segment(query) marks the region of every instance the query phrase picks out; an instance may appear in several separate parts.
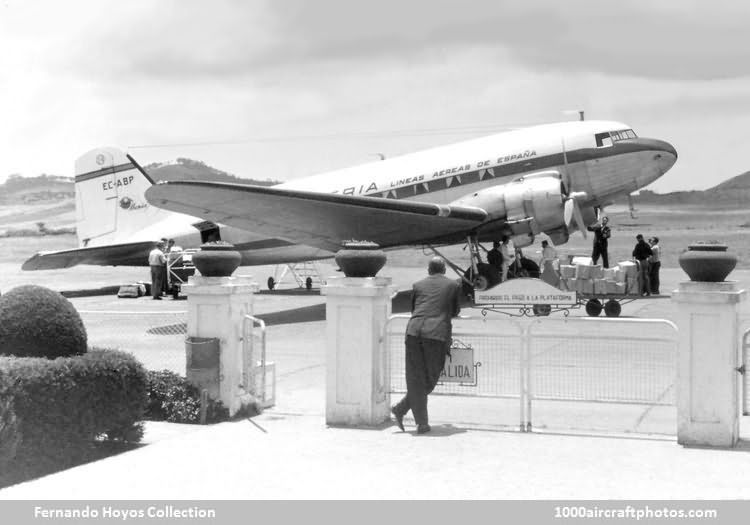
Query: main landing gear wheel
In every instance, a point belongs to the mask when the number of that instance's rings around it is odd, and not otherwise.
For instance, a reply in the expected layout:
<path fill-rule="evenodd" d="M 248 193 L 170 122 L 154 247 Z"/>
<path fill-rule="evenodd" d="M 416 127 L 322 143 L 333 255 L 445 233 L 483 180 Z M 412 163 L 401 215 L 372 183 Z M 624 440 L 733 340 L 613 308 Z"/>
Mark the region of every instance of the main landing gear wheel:
<path fill-rule="evenodd" d="M 613 299 L 611 299 L 605 303 L 604 307 L 605 315 L 608 317 L 618 317 L 621 312 L 621 306 L 619 302 Z"/>
<path fill-rule="evenodd" d="M 308 291 L 312 289 L 313 281 L 311 277 L 307 277 L 305 281 L 305 286 Z"/>
<path fill-rule="evenodd" d="M 499 281 L 499 276 L 495 268 L 488 264 L 484 263 L 477 264 L 477 274 L 471 279 L 471 270 L 467 270 L 464 275 L 467 278 L 472 280 L 474 290 L 481 291 L 486 290 L 497 284 Z"/>
<path fill-rule="evenodd" d="M 599 316 L 603 308 L 602 303 L 597 299 L 589 299 L 585 306 L 586 313 L 591 317 L 595 317 Z"/>
<path fill-rule="evenodd" d="M 532 310 L 535 316 L 549 316 L 551 312 L 551 305 L 541 304 L 537 305 L 533 305 Z"/>
<path fill-rule="evenodd" d="M 267 286 L 269 290 L 274 290 L 276 283 L 273 277 L 269 277 L 267 281 Z"/>

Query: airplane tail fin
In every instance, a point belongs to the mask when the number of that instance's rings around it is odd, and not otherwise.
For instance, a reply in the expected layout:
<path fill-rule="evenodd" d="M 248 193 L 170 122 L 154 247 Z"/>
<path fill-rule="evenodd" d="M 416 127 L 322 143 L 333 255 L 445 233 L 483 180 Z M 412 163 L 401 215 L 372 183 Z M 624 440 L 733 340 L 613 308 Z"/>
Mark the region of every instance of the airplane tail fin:
<path fill-rule="evenodd" d="M 75 161 L 76 222 L 79 247 L 96 246 L 134 240 L 139 232 L 151 225 L 162 211 L 149 205 L 144 196 L 145 192 L 154 182 L 133 158 L 116 148 L 99 148 L 86 153 Z"/>

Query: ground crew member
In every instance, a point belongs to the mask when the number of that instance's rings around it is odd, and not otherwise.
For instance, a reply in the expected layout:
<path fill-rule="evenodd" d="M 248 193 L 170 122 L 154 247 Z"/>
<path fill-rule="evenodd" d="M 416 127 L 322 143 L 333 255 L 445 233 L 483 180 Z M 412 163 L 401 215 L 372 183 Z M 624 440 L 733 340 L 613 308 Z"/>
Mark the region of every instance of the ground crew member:
<path fill-rule="evenodd" d="M 593 265 L 596 265 L 600 255 L 602 258 L 602 264 L 604 268 L 608 268 L 608 240 L 611 235 L 611 230 L 608 226 L 608 217 L 603 217 L 600 225 L 591 227 L 587 227 L 587 230 L 594 232 L 594 236 L 592 256 Z"/>
<path fill-rule="evenodd" d="M 515 248 L 511 246 L 509 242 L 510 240 L 509 236 L 502 236 L 502 242 L 500 248 L 502 256 L 502 269 L 501 282 L 507 281 L 508 271 L 509 268 L 515 258 Z"/>
<path fill-rule="evenodd" d="M 459 303 L 460 286 L 457 282 L 446 277 L 444 259 L 435 256 L 430 262 L 428 268 L 428 277 L 413 284 L 412 307 L 412 314 L 406 330 L 405 351 L 405 369 L 407 393 L 391 410 L 400 429 L 404 431 L 403 418 L 410 409 L 417 425 L 417 433 L 422 434 L 431 431 L 428 421 L 427 398 L 436 386 L 450 349 L 452 330 L 451 318 L 457 316 L 460 310 Z"/>
<path fill-rule="evenodd" d="M 541 279 L 545 282 L 553 286 L 558 287 L 559 283 L 559 276 L 554 266 L 555 262 L 558 258 L 557 252 L 553 247 L 549 245 L 547 240 L 542 240 L 542 257 L 540 262 L 540 266 L 542 270 Z"/>
<path fill-rule="evenodd" d="M 493 247 L 487 254 L 487 259 L 488 263 L 492 266 L 496 274 L 496 279 L 502 277 L 502 268 L 503 256 L 500 250 L 500 241 L 493 241 Z"/>
<path fill-rule="evenodd" d="M 649 259 L 652 255 L 652 249 L 644 240 L 643 235 L 639 234 L 636 236 L 637 243 L 632 253 L 633 257 L 638 261 L 639 267 L 639 278 L 640 284 L 639 293 L 643 296 L 650 296 L 649 265 Z"/>
<path fill-rule="evenodd" d="M 160 240 L 149 255 L 149 264 L 151 272 L 151 288 L 152 298 L 155 300 L 161 300 L 164 285 L 163 281 L 166 268 L 166 257 L 163 251 L 165 244 Z"/>
<path fill-rule="evenodd" d="M 660 277 L 659 275 L 661 263 L 660 258 L 660 249 L 658 237 L 652 237 L 649 241 L 652 252 L 652 255 L 650 261 L 650 267 L 649 272 L 651 293 L 655 295 L 660 295 Z"/>

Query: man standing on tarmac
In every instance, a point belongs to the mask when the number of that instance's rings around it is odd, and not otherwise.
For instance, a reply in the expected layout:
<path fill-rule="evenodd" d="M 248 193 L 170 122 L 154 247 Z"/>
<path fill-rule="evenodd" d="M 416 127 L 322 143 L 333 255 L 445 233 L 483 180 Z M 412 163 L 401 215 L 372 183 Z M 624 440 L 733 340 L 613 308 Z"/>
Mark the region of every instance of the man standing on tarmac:
<path fill-rule="evenodd" d="M 655 295 L 659 295 L 660 281 L 659 273 L 661 264 L 660 259 L 660 249 L 658 237 L 652 237 L 649 241 L 652 252 L 652 255 L 650 261 L 650 267 L 649 272 L 651 293 Z"/>
<path fill-rule="evenodd" d="M 503 256 L 500 250 L 500 241 L 493 241 L 493 248 L 487 252 L 487 261 L 493 268 L 496 273 L 497 279 L 502 279 L 502 268 Z"/>
<path fill-rule="evenodd" d="M 643 235 L 639 234 L 636 236 L 637 242 L 632 253 L 633 257 L 638 261 L 639 269 L 639 275 L 640 287 L 639 291 L 642 296 L 650 296 L 651 292 L 649 276 L 649 259 L 653 253 L 651 247 L 644 240 Z"/>
<path fill-rule="evenodd" d="M 439 257 L 434 257 L 430 262 L 428 268 L 428 277 L 413 284 L 412 307 L 412 314 L 406 330 L 405 351 L 405 369 L 407 393 L 391 410 L 400 429 L 404 431 L 403 418 L 410 409 L 417 425 L 417 434 L 423 434 L 431 430 L 428 421 L 427 398 L 436 386 L 450 349 L 452 330 L 451 318 L 457 316 L 460 310 L 459 302 L 460 288 L 457 282 L 445 277 L 445 261 Z"/>
<path fill-rule="evenodd" d="M 593 265 L 596 265 L 600 255 L 602 258 L 602 264 L 604 268 L 608 268 L 608 240 L 611 235 L 611 231 L 608 225 L 608 217 L 604 216 L 601 221 L 601 224 L 593 227 L 587 227 L 587 230 L 594 232 L 594 238 L 592 256 Z"/>
<path fill-rule="evenodd" d="M 508 271 L 510 266 L 513 262 L 515 258 L 515 248 L 510 245 L 510 239 L 507 235 L 502 237 L 502 241 L 500 248 L 502 256 L 501 275 L 501 282 L 507 281 L 508 275 Z"/>
<path fill-rule="evenodd" d="M 165 245 L 162 241 L 159 241 L 149 255 L 149 263 L 151 274 L 151 291 L 153 300 L 162 300 L 161 296 L 163 292 L 166 263 L 166 258 L 163 252 Z"/>

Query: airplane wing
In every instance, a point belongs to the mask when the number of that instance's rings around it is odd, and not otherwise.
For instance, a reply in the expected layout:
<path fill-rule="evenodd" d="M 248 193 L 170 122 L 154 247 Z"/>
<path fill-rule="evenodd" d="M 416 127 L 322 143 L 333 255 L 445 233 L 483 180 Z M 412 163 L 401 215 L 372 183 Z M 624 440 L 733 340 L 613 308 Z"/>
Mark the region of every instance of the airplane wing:
<path fill-rule="evenodd" d="M 461 239 L 466 231 L 478 225 L 487 218 L 487 213 L 480 208 L 464 206 L 452 206 L 412 201 L 293 190 L 279 188 L 196 181 L 173 181 L 153 185 L 146 191 L 146 199 L 155 206 L 247 230 L 335 252 L 348 240 L 368 240 L 385 247 L 440 241 L 450 237 Z"/>
<path fill-rule="evenodd" d="M 148 266 L 148 255 L 155 243 L 151 241 L 139 242 L 97 247 L 81 248 L 50 252 L 39 252 L 23 263 L 22 270 L 30 271 L 68 268 L 80 264 L 111 266 L 125 265 L 130 266 Z"/>

